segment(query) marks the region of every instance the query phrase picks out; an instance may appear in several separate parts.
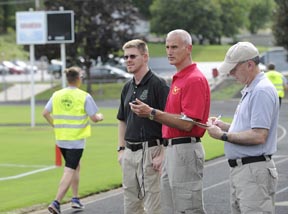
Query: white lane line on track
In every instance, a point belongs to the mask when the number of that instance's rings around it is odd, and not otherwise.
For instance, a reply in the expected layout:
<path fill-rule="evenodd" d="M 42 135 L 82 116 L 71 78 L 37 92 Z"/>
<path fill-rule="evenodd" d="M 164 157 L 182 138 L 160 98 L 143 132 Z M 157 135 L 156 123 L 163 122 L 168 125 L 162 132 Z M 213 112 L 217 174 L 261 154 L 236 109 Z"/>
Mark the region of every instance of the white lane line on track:
<path fill-rule="evenodd" d="M 13 176 L 6 177 L 0 178 L 0 181 L 7 180 L 16 179 L 27 176 L 33 174 L 34 174 L 45 171 L 50 170 L 56 168 L 56 166 L 51 166 L 49 167 L 43 168 L 36 170 L 35 170 L 28 172 L 20 174 Z"/>
<path fill-rule="evenodd" d="M 281 189 L 276 192 L 276 194 L 279 194 L 286 191 L 287 189 L 288 191 L 288 187 Z"/>
<path fill-rule="evenodd" d="M 207 191 L 216 187 L 229 183 L 230 182 L 227 178 L 227 180 L 225 180 L 221 182 L 217 183 L 213 185 L 211 185 L 205 188 L 203 188 L 203 192 Z"/>
<path fill-rule="evenodd" d="M 282 135 L 277 138 L 277 142 L 280 143 L 282 140 L 287 134 L 287 129 L 286 131 L 285 127 L 281 126 L 283 125 L 278 124 L 278 129 L 279 127 L 282 131 Z"/>
<path fill-rule="evenodd" d="M 107 193 L 107 195 L 103 196 L 99 196 L 99 198 L 91 200 L 87 202 L 86 203 L 84 198 L 82 201 L 82 202 L 86 207 L 86 205 L 101 201 L 109 198 L 117 196 L 123 194 L 123 190 L 122 189 L 120 190 L 115 193 Z M 63 209 L 62 207 L 61 211 L 63 212 L 66 211 L 71 210 L 73 209 L 68 205 L 67 207 Z M 105 194 L 104 192 L 103 194 Z"/>
<path fill-rule="evenodd" d="M 11 167 L 26 168 L 39 168 L 44 167 L 48 167 L 51 165 L 31 165 L 17 164 L 0 164 L 0 167 Z"/>
<path fill-rule="evenodd" d="M 276 206 L 287 206 L 288 208 L 288 201 L 284 201 L 280 202 L 276 202 L 276 204 L 275 202 Z"/>
<path fill-rule="evenodd" d="M 227 159 L 221 159 L 223 160 L 215 161 L 214 163 L 214 161 L 210 163 L 209 162 L 206 164 L 205 164 L 204 168 L 205 166 L 205 168 L 214 166 L 220 164 L 224 162 L 227 162 Z"/>

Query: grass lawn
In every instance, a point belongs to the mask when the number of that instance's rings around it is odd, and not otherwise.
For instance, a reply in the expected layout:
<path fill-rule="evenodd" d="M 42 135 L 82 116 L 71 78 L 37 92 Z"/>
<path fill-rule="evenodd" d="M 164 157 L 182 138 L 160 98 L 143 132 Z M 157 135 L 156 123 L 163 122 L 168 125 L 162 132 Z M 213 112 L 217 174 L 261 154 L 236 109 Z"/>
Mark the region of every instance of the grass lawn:
<path fill-rule="evenodd" d="M 3 136 L 1 141 L 2 143 L 1 148 L 2 154 L 0 157 L 0 178 L 11 176 L 16 176 L 23 173 L 41 169 L 54 165 L 54 155 L 55 146 L 53 130 L 49 126 L 33 128 L 27 127 L 6 127 L 0 129 L 0 134 Z M 111 189 L 120 186 L 121 180 L 121 172 L 117 162 L 117 154 L 116 150 L 117 140 L 117 131 L 116 126 L 93 126 L 93 136 L 88 139 L 82 162 L 82 166 L 80 190 L 81 197 L 95 193 Z M 19 178 L 0 181 L 0 196 L 1 200 L 0 209 L 0 213 L 6 211 L 31 206 L 37 204 L 48 204 L 55 196 L 59 181 L 63 172 L 63 167 L 60 167 Z M 71 199 L 70 191 L 63 201 Z"/>
<path fill-rule="evenodd" d="M 6 60 L 18 59 L 22 59 L 27 60 L 29 57 L 29 52 L 25 51 L 24 50 L 23 45 L 17 45 L 16 42 L 16 33 L 11 31 L 7 34 L 1 34 L 0 37 L 0 41 L 1 57 L 1 61 L 5 59 Z"/>
<path fill-rule="evenodd" d="M 35 116 L 36 127 L 32 128 L 29 126 L 30 120 L 30 106 L 0 106 L 0 111 L 1 123 L 10 124 L 28 124 L 28 126 L 4 126 L 0 128 L 1 140 L 0 173 L 0 196 L 1 200 L 0 207 L 0 213 L 34 205 L 47 206 L 55 196 L 59 181 L 62 175 L 63 167 L 56 168 L 15 179 L 3 180 L 4 177 L 16 176 L 20 174 L 37 170 L 54 165 L 55 153 L 55 145 L 54 134 L 52 128 L 48 126 L 38 125 L 46 122 L 42 119 L 41 112 L 44 106 L 36 106 L 36 111 Z M 121 171 L 117 161 L 117 153 L 115 148 L 117 147 L 117 121 L 115 120 L 117 109 L 111 108 L 104 108 L 100 110 L 104 115 L 105 121 L 92 126 L 92 136 L 87 139 L 86 147 L 82 161 L 82 166 L 80 188 L 80 194 L 82 197 L 121 186 Z M 206 134 L 203 140 L 207 160 L 223 155 L 223 143 L 212 139 Z M 64 200 L 70 200 L 71 194 L 70 190 Z"/>

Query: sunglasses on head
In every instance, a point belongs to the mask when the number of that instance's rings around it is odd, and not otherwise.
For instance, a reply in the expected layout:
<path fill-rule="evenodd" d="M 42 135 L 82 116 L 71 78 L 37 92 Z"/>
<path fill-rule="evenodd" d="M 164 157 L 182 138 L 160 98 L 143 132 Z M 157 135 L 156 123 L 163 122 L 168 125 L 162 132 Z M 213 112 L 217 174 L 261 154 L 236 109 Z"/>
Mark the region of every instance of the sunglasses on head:
<path fill-rule="evenodd" d="M 130 59 L 134 59 L 139 55 L 130 54 L 132 55 L 124 55 L 124 60 L 128 60 L 130 57 Z"/>

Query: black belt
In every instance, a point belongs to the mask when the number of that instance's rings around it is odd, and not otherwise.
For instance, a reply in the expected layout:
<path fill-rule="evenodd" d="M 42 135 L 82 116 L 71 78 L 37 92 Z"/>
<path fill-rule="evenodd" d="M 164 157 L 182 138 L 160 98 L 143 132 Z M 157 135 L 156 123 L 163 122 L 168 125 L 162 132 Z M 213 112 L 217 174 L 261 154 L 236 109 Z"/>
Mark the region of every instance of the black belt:
<path fill-rule="evenodd" d="M 163 144 L 165 147 L 169 145 L 183 144 L 188 143 L 197 142 L 195 143 L 201 142 L 201 139 L 198 137 L 184 137 L 186 138 L 181 138 L 169 139 L 165 139 L 163 140 Z"/>
<path fill-rule="evenodd" d="M 238 159 L 238 162 L 239 160 L 242 164 L 243 165 L 251 163 L 256 162 L 266 161 L 268 157 L 270 161 L 272 156 L 273 155 L 262 155 L 260 156 L 244 157 L 245 158 Z M 238 166 L 238 163 L 237 163 L 237 159 L 229 159 L 228 162 L 230 167 L 234 167 Z"/>
<path fill-rule="evenodd" d="M 131 142 L 126 142 L 126 147 L 130 149 L 130 150 L 134 152 L 139 150 L 142 149 L 143 149 L 142 143 L 137 143 L 139 142 L 135 143 Z M 160 145 L 162 145 L 163 141 L 162 143 L 162 140 L 156 139 L 158 140 L 149 140 L 147 141 L 148 145 L 148 147 L 152 147 Z"/>

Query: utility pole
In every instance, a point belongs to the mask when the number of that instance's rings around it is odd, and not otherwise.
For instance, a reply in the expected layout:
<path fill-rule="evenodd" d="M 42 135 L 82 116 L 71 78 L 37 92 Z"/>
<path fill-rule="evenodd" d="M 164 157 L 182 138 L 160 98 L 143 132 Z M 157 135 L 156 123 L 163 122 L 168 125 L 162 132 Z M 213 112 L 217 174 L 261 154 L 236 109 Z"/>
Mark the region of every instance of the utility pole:
<path fill-rule="evenodd" d="M 35 0 L 35 9 L 36 11 L 40 9 L 40 0 Z"/>

